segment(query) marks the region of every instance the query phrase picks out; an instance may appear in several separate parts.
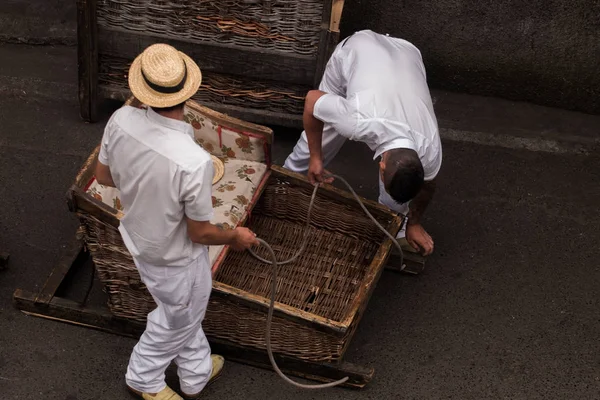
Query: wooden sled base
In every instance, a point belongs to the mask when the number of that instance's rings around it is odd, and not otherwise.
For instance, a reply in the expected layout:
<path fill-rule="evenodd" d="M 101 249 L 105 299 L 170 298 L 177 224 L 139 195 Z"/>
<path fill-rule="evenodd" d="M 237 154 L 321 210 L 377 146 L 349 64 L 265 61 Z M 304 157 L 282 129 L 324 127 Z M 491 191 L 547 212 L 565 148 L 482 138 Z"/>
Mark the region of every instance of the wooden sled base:
<path fill-rule="evenodd" d="M 38 293 L 33 293 L 20 289 L 15 290 L 13 298 L 15 306 L 27 315 L 94 329 L 120 335 L 138 338 L 145 329 L 145 324 L 134 321 L 116 317 L 109 312 L 108 308 L 88 306 L 87 301 L 95 279 L 93 266 L 83 301 L 75 301 L 59 295 L 68 283 L 68 276 L 81 269 L 83 265 L 92 261 L 81 240 L 75 239 L 65 252 Z M 356 365 L 343 361 L 334 363 L 309 361 L 282 355 L 275 355 L 276 361 L 282 371 L 289 375 L 321 382 L 330 382 L 348 376 L 349 380 L 343 386 L 351 388 L 362 388 L 368 384 L 374 375 L 374 369 Z M 272 370 L 266 351 L 247 347 L 215 338 L 208 337 L 213 352 L 222 355 L 227 359 L 250 365 Z M 405 269 L 394 267 L 394 259 L 391 255 L 388 269 L 415 274 L 423 270 L 424 259 L 416 254 L 405 254 Z"/>
<path fill-rule="evenodd" d="M 91 269 L 87 290 L 81 301 L 76 301 L 60 295 L 70 283 L 68 277 L 79 270 L 85 272 L 82 266 L 92 261 L 81 240 L 76 239 L 66 250 L 39 292 L 33 293 L 18 288 L 13 294 L 14 305 L 26 315 L 52 320 L 120 335 L 138 338 L 145 329 L 146 324 L 117 317 L 111 314 L 107 307 L 89 306 L 87 302 L 95 279 L 94 268 Z M 341 386 L 358 389 L 365 387 L 371 380 L 374 374 L 374 369 L 345 362 L 315 362 L 276 354 L 275 359 L 281 370 L 288 375 L 321 382 L 330 382 L 348 376 L 349 380 Z M 219 339 L 207 337 L 214 353 L 223 355 L 226 359 L 258 367 L 272 370 L 266 351 L 247 347 Z"/>
<path fill-rule="evenodd" d="M 145 324 L 138 322 L 117 318 L 110 314 L 107 309 L 84 306 L 77 302 L 59 297 L 55 297 L 47 304 L 36 302 L 36 295 L 17 289 L 14 294 L 14 300 L 18 309 L 27 315 L 62 322 L 130 337 L 138 338 L 145 329 Z M 344 386 L 352 388 L 362 388 L 370 381 L 374 373 L 373 368 L 367 368 L 344 362 L 336 363 L 317 363 L 280 355 L 275 355 L 276 362 L 282 371 L 288 375 L 312 380 L 320 382 L 328 382 L 338 380 L 348 375 L 349 379 Z M 222 355 L 228 360 L 234 361 L 266 369 L 271 369 L 267 353 L 263 351 L 234 344 L 229 342 L 208 337 L 212 352 Z"/>
<path fill-rule="evenodd" d="M 404 251 L 404 261 L 402 265 L 400 256 L 394 253 L 391 253 L 388 258 L 385 268 L 391 271 L 400 272 L 413 275 L 418 275 L 424 271 L 426 258 L 417 253 L 412 252 L 408 251 Z"/>

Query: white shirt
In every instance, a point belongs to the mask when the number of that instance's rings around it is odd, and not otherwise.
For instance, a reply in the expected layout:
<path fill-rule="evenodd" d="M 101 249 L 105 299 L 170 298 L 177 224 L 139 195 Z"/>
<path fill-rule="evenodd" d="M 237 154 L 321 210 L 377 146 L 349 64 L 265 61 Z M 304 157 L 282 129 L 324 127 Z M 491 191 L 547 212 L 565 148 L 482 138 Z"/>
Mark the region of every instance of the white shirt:
<path fill-rule="evenodd" d="M 145 110 L 125 106 L 114 113 L 106 126 L 99 155 L 99 162 L 109 166 L 113 180 L 120 193 L 125 215 L 122 219 L 119 229 L 127 248 L 134 258 L 153 265 L 162 266 L 186 266 L 209 250 L 205 246 L 193 243 L 188 237 L 185 216 L 197 221 L 210 221 L 213 214 L 211 195 L 213 173 L 213 165 L 209 154 L 196 144 L 193 138 L 193 129 L 188 123 L 161 116 L 149 108 Z"/>
<path fill-rule="evenodd" d="M 427 84 L 425 70 L 419 50 L 412 44 L 404 40 L 379 34 L 366 30 L 356 33 L 338 45 L 331 58 L 325 72 L 323 80 L 330 93 L 318 98 L 314 108 L 314 116 L 325 123 L 331 125 L 337 133 L 351 140 L 365 142 L 375 153 L 374 159 L 387 151 L 396 148 L 407 148 L 415 150 L 418 154 L 424 167 L 425 180 L 433 180 L 441 168 L 442 152 L 437 123 L 429 90 Z"/>

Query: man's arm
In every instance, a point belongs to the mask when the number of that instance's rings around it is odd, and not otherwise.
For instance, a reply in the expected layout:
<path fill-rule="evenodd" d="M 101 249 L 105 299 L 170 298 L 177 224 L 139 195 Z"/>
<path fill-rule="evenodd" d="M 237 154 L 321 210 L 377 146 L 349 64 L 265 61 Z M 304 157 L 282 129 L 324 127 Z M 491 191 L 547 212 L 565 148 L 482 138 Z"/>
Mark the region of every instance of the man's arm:
<path fill-rule="evenodd" d="M 421 218 L 424 212 L 431 200 L 435 191 L 436 185 L 435 179 L 431 181 L 426 181 L 420 191 L 415 198 L 411 200 L 409 207 L 408 220 L 406 230 L 406 238 L 408 242 L 413 248 L 422 250 L 423 255 L 428 256 L 433 252 L 434 244 L 433 240 L 429 234 L 424 229 L 421 224 Z"/>
<path fill-rule="evenodd" d="M 191 241 L 205 245 L 229 245 L 235 250 L 244 250 L 254 245 L 258 244 L 255 234 L 246 228 L 237 228 L 233 230 L 223 230 L 210 223 L 213 215 L 212 198 L 212 180 L 214 173 L 212 161 L 208 158 L 194 170 L 182 176 L 181 202 L 184 203 L 184 211 L 186 220 L 188 235 Z"/>
<path fill-rule="evenodd" d="M 95 171 L 95 176 L 98 183 L 105 186 L 116 187 L 113 180 L 109 167 L 98 160 L 97 159 Z"/>
<path fill-rule="evenodd" d="M 430 181 L 425 181 L 421 189 L 415 198 L 411 200 L 409 207 L 408 222 L 409 225 L 419 225 L 423 214 L 425 210 L 429 204 L 432 198 L 435 191 L 436 185 L 436 180 Z"/>
<path fill-rule="evenodd" d="M 229 245 L 235 250 L 244 250 L 258 244 L 256 236 L 253 232 L 246 228 L 239 227 L 232 230 L 225 230 L 207 221 L 195 221 L 186 217 L 188 233 L 190 240 L 195 243 L 206 245 Z"/>
<path fill-rule="evenodd" d="M 322 140 L 324 123 L 314 116 L 314 108 L 317 100 L 327 93 L 317 90 L 312 90 L 308 92 L 305 101 L 305 105 L 303 115 L 303 125 L 306 133 L 310 156 L 308 175 L 308 177 L 311 183 L 322 182 L 323 180 L 322 174 L 324 173 L 322 158 Z"/>
<path fill-rule="evenodd" d="M 114 115 L 113 114 L 106 127 L 100 144 L 100 148 L 96 160 L 95 176 L 98 183 L 105 186 L 116 187 L 111 174 L 109 166 L 110 164 L 109 159 L 108 146 L 114 126 L 112 122 Z"/>

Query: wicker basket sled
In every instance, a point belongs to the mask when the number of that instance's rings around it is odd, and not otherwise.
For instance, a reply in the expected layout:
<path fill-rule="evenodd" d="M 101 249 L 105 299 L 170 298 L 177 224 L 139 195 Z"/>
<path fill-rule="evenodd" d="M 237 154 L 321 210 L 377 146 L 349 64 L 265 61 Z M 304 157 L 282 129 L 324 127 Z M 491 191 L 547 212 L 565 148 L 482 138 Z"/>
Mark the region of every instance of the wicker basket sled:
<path fill-rule="evenodd" d="M 254 122 L 285 125 L 298 125 L 301 121 L 304 97 L 307 91 L 315 87 L 320 80 L 326 64 L 339 38 L 339 26 L 344 0 L 77 0 L 78 14 L 79 91 L 82 118 L 95 121 L 98 98 L 126 99 L 128 69 L 134 58 L 148 45 L 159 42 L 169 43 L 193 58 L 203 71 L 203 83 L 195 98 L 202 103 L 220 111 Z"/>
<path fill-rule="evenodd" d="M 280 267 L 277 284 L 276 307 L 272 330 L 272 347 L 277 354 L 315 362 L 337 362 L 341 360 L 355 331 L 382 270 L 392 244 L 365 215 L 352 195 L 325 184 L 319 191 L 313 209 L 307 249 L 296 262 Z M 304 235 L 307 212 L 313 188 L 304 176 L 270 165 L 271 132 L 267 128 L 239 121 L 188 101 L 185 116 L 193 124 L 197 142 L 225 162 L 225 176 L 213 186 L 214 223 L 230 227 L 238 225 L 249 227 L 272 246 L 280 259 L 287 259 L 297 251 Z M 99 278 L 108 294 L 108 307 L 113 315 L 142 323 L 155 304 L 143 284 L 117 229 L 122 215 L 117 189 L 102 188 L 94 182 L 93 170 L 98 148 L 84 165 L 68 195 L 71 210 L 78 214 L 85 243 L 93 258 Z M 265 326 L 270 293 L 271 266 L 258 261 L 247 252 L 230 251 L 227 246 L 210 247 L 213 276 L 213 290 L 203 326 L 207 336 L 261 351 L 265 349 Z M 396 234 L 402 222 L 400 218 L 375 202 L 364 200 L 369 210 L 391 234 Z M 257 249 L 263 257 L 267 257 L 266 250 Z M 239 147 L 230 147 L 227 143 L 236 143 Z"/>

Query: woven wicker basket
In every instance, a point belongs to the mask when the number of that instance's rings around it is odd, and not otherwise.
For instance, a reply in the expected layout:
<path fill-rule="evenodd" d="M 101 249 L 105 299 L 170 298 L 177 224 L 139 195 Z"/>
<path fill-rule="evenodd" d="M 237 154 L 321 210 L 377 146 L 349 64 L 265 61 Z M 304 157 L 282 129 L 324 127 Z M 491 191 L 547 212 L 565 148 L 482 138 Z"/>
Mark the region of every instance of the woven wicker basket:
<path fill-rule="evenodd" d="M 342 358 L 372 293 L 390 249 L 391 244 L 366 216 L 350 195 L 333 187 L 325 186 L 319 190 L 313 210 L 309 244 L 303 255 L 295 262 L 279 269 L 275 317 L 273 321 L 272 339 L 274 352 L 312 361 L 334 361 Z M 79 216 L 84 240 L 93 257 L 99 278 L 103 283 L 109 298 L 108 305 L 111 312 L 119 317 L 143 322 L 155 304 L 143 284 L 117 229 L 120 216 L 119 211 L 101 202 L 85 191 L 92 178 L 97 149 L 84 165 L 68 194 L 70 207 Z M 213 291 L 203 326 L 208 336 L 255 348 L 265 349 L 265 327 L 271 277 L 270 266 L 259 262 L 246 252 L 233 252 L 226 248 L 213 265 Z M 304 225 L 313 188 L 304 177 L 273 166 L 266 172 L 256 193 L 239 224 L 251 227 L 259 236 L 271 244 L 279 258 L 288 258 L 297 251 L 304 234 Z M 394 235 L 398 230 L 402 220 L 376 203 L 365 200 L 366 205 L 378 220 Z M 263 257 L 268 256 L 260 249 Z"/>
<path fill-rule="evenodd" d="M 176 0 L 98 0 L 98 23 L 103 26 L 118 28 L 125 28 L 132 31 L 151 32 L 179 39 L 184 38 L 219 44 L 228 44 L 243 47 L 256 47 L 283 52 L 311 55 L 316 53 L 321 27 L 321 16 L 323 12 L 323 0 L 257 0 L 253 1 L 233 0 Z"/>
<path fill-rule="evenodd" d="M 80 98 L 82 117 L 94 120 L 96 96 L 122 99 L 121 93 L 127 89 L 127 76 L 130 63 L 148 45 L 159 42 L 168 43 L 185 52 L 196 61 L 203 71 L 203 82 L 196 99 L 220 111 L 259 123 L 296 125 L 300 122 L 305 94 L 319 82 L 328 59 L 339 39 L 339 26 L 344 0 L 84 0 L 77 0 L 80 13 L 78 24 Z"/>
<path fill-rule="evenodd" d="M 273 113 L 301 115 L 304 107 L 304 98 L 309 87 L 301 85 L 276 82 L 269 82 L 258 80 L 248 80 L 231 75 L 207 72 L 203 74 L 202 86 L 193 98 L 203 104 L 217 104 L 264 111 Z M 102 87 L 123 92 L 121 100 L 125 100 L 128 95 L 128 86 L 127 82 L 128 72 L 132 60 L 124 58 L 101 54 L 100 61 L 99 82 Z"/>

